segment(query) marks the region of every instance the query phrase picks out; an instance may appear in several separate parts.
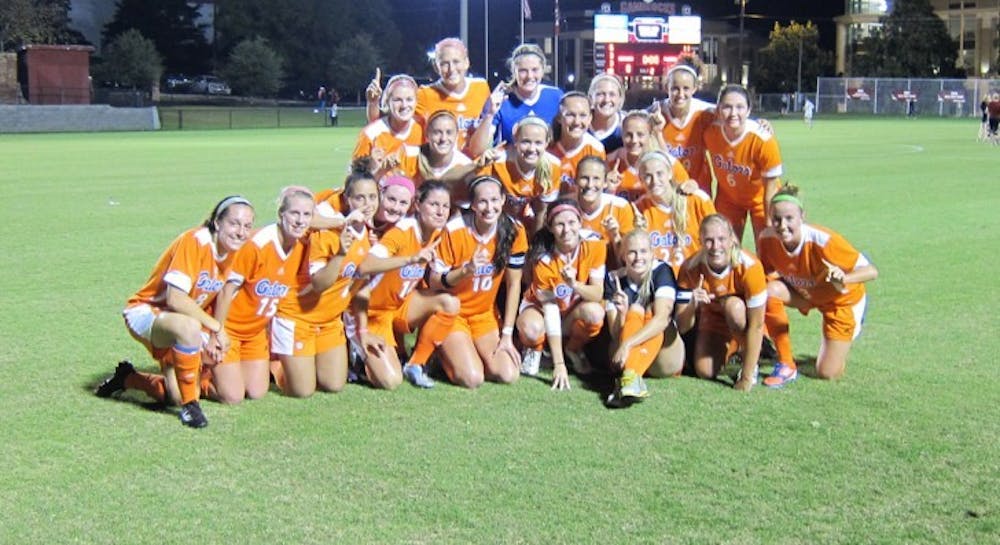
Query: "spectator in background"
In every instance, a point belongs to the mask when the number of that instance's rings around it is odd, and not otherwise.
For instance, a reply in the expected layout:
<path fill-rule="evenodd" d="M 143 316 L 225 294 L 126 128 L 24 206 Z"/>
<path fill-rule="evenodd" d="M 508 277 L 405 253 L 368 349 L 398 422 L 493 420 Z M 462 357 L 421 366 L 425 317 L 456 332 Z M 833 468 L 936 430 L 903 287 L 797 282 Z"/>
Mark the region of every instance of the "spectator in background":
<path fill-rule="evenodd" d="M 313 112 L 314 113 L 319 113 L 325 111 L 326 107 L 327 93 L 326 87 L 321 85 L 317 91 L 316 95 L 317 105 Z"/>
<path fill-rule="evenodd" d="M 994 92 L 987 106 L 988 122 L 988 137 L 989 141 L 996 145 L 1000 144 L 1000 135 L 998 135 L 998 126 L 1000 126 L 1000 92 Z"/>
<path fill-rule="evenodd" d="M 813 123 L 813 116 L 815 108 L 815 104 L 809 99 L 807 97 L 803 106 L 803 115 L 804 121 L 809 127 L 811 130 Z"/>
<path fill-rule="evenodd" d="M 327 94 L 327 98 L 329 105 L 330 126 L 337 126 L 339 113 L 338 108 L 340 97 L 335 89 L 331 88 Z"/>

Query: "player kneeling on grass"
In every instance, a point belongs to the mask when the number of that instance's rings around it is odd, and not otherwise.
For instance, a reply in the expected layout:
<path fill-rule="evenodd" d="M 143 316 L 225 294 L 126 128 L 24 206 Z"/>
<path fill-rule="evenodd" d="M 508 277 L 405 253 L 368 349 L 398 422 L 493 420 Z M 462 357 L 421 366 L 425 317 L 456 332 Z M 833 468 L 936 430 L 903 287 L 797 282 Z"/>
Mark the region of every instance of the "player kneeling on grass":
<path fill-rule="evenodd" d="M 428 276 L 433 289 L 450 292 L 460 300 L 460 310 L 452 330 L 441 345 L 441 359 L 445 371 L 453 383 L 471 389 L 478 388 L 486 379 L 502 383 L 512 383 L 519 378 L 520 355 L 515 349 L 512 338 L 521 291 L 521 275 L 528 247 L 524 227 L 502 211 L 506 196 L 500 181 L 490 176 L 481 176 L 471 181 L 468 190 L 471 200 L 471 209 L 463 211 L 446 224 L 433 270 Z M 497 311 L 497 296 L 502 279 L 505 285 L 506 297 L 502 314 Z"/>
<path fill-rule="evenodd" d="M 313 193 L 305 187 L 289 186 L 282 190 L 278 199 L 277 222 L 257 230 L 236 255 L 215 305 L 215 317 L 226 327 L 219 335 L 229 347 L 219 365 L 214 368 L 213 377 L 217 399 L 223 403 L 238 404 L 245 398 L 259 399 L 269 391 L 269 376 L 270 348 L 268 324 L 276 313 L 281 300 L 289 294 L 308 251 L 305 242 L 314 210 Z"/>
<path fill-rule="evenodd" d="M 626 406 L 649 395 L 643 376 L 648 372 L 660 376 L 678 375 L 683 368 L 685 348 L 673 319 L 677 287 L 674 275 L 670 266 L 654 258 L 648 232 L 635 229 L 623 238 L 621 250 L 625 267 L 608 273 L 604 288 L 609 332 L 613 341 L 612 372 L 621 371 L 615 390 L 608 400 L 608 405 L 614 407 Z"/>
<path fill-rule="evenodd" d="M 590 372 L 590 366 L 583 352 L 584 345 L 599 334 L 605 314 L 601 304 L 605 272 L 606 250 L 605 241 L 589 230 L 581 230 L 581 213 L 575 202 L 570 199 L 561 199 L 554 202 L 547 217 L 547 225 L 534 237 L 529 263 L 533 263 L 532 282 L 521 307 L 517 322 L 520 340 L 525 349 L 521 359 L 521 373 L 532 376 L 538 374 L 542 348 L 547 339 L 554 363 L 552 390 L 570 389 L 563 350 L 578 375 Z M 563 336 L 569 337 L 567 343 L 563 344 Z"/>
<path fill-rule="evenodd" d="M 393 268 L 374 277 L 368 286 L 355 297 L 362 339 L 366 345 L 393 348 L 366 352 L 365 368 L 369 381 L 377 387 L 393 389 L 405 378 L 413 385 L 422 388 L 432 388 L 435 382 L 425 373 L 424 367 L 433 352 L 450 333 L 459 309 L 458 298 L 446 293 L 431 293 L 421 288 L 428 264 L 434 260 L 442 229 L 449 219 L 450 205 L 449 186 L 440 181 L 430 180 L 423 183 L 417 193 L 416 216 L 401 219 L 382 236 L 362 265 L 364 271 L 376 266 Z M 419 326 L 420 330 L 414 350 L 400 373 L 400 358 L 396 350 L 396 338 L 414 330 Z"/>
<path fill-rule="evenodd" d="M 823 337 L 816 363 L 817 377 L 825 379 L 837 379 L 844 373 L 848 353 L 853 342 L 860 334 L 867 302 L 865 283 L 878 277 L 877 268 L 840 235 L 826 228 L 805 223 L 805 215 L 797 187 L 790 185 L 781 189 L 770 202 L 771 226 L 765 229 L 757 243 L 759 256 L 765 271 L 772 279 L 768 283 L 769 296 L 794 307 L 804 314 L 816 307 L 823 315 Z M 777 347 L 780 361 L 770 376 L 763 380 L 768 387 L 781 387 L 797 377 L 788 330 L 787 316 L 767 313 L 764 319 Z"/>
<path fill-rule="evenodd" d="M 123 316 L 130 334 L 145 347 L 161 366 L 163 376 L 136 372 L 131 363 L 125 360 L 119 364 L 114 374 L 99 385 L 95 392 L 98 397 L 106 397 L 125 389 L 139 389 L 159 402 L 175 402 L 181 405 L 179 416 L 184 425 L 197 428 L 206 427 L 208 422 L 200 406 L 203 350 L 208 364 L 218 363 L 223 353 L 223 325 L 207 312 L 224 283 L 224 273 L 233 256 L 244 244 L 253 226 L 254 212 L 250 202 L 239 196 L 230 196 L 219 202 L 203 225 L 187 231 L 176 238 L 160 257 L 146 284 L 128 300 Z"/>
<path fill-rule="evenodd" d="M 715 379 L 725 364 L 730 340 L 736 339 L 739 347 L 737 353 L 742 361 L 742 368 L 733 388 L 748 392 L 756 382 L 757 368 L 763 334 L 764 313 L 767 296 L 766 278 L 760 262 L 752 255 L 741 249 L 730 222 L 723 215 L 713 214 L 703 220 L 700 227 L 700 238 L 702 246 L 698 252 L 684 263 L 679 273 L 678 284 L 681 289 L 677 314 L 677 321 L 681 331 L 686 332 L 697 325 L 697 337 L 694 356 L 694 370 L 700 378 Z"/>

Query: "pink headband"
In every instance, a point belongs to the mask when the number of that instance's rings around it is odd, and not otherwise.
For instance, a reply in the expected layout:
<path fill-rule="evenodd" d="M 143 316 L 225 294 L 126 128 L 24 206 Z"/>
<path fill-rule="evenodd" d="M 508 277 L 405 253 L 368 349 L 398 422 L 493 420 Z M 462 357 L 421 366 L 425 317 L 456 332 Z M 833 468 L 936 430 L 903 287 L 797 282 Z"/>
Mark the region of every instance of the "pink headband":
<path fill-rule="evenodd" d="M 548 218 L 547 222 L 550 223 L 555 216 L 562 212 L 569 211 L 573 212 L 576 215 L 578 219 L 582 218 L 580 210 L 572 204 L 563 203 L 555 206 L 548 211 L 547 219 Z"/>
<path fill-rule="evenodd" d="M 398 186 L 407 190 L 411 197 L 415 195 L 415 186 L 412 180 L 404 176 L 398 175 L 393 175 L 382 179 L 380 185 L 383 191 L 392 186 Z"/>

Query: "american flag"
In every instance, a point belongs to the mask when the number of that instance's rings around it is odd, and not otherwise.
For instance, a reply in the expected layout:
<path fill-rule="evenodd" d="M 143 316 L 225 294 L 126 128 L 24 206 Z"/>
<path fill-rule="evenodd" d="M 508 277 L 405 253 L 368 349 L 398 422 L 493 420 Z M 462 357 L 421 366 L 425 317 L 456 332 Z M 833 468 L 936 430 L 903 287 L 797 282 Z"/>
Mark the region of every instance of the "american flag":
<path fill-rule="evenodd" d="M 521 7 L 524 19 L 530 20 L 532 17 L 530 5 L 528 0 L 522 0 Z"/>

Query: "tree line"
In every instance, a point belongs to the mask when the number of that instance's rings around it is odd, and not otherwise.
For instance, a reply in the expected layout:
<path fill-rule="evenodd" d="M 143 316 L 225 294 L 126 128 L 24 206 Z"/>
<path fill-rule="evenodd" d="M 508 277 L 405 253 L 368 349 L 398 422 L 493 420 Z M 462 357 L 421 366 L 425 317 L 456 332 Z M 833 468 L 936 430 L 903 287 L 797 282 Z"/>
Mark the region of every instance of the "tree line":
<path fill-rule="evenodd" d="M 303 91 L 310 95 L 321 84 L 338 87 L 343 94 L 360 92 L 369 81 L 371 67 L 381 66 L 389 72 L 429 75 L 430 69 L 424 53 L 431 44 L 406 44 L 389 0 L 218 0 L 214 5 L 213 40 L 207 39 L 195 6 L 184 0 L 118 0 L 113 18 L 102 31 L 102 54 L 95 62 L 95 77 L 141 88 L 158 81 L 164 73 L 217 73 L 229 80 L 236 93 L 263 96 Z M 958 43 L 950 37 L 945 23 L 935 15 L 929 0 L 896 0 L 892 12 L 880 19 L 881 24 L 854 47 L 848 60 L 850 76 L 961 77 L 965 72 L 956 66 Z M 819 29 L 810 22 L 803 24 L 794 21 L 788 25 L 775 24 L 767 46 L 758 51 L 752 73 L 754 87 L 760 92 L 792 92 L 798 88 L 800 66 L 803 92 L 813 90 L 817 76 L 833 74 L 833 54 L 820 48 Z M 83 36 L 69 28 L 70 0 L 5 0 L 0 5 L 0 50 L 10 50 L 29 43 L 84 43 Z"/>

